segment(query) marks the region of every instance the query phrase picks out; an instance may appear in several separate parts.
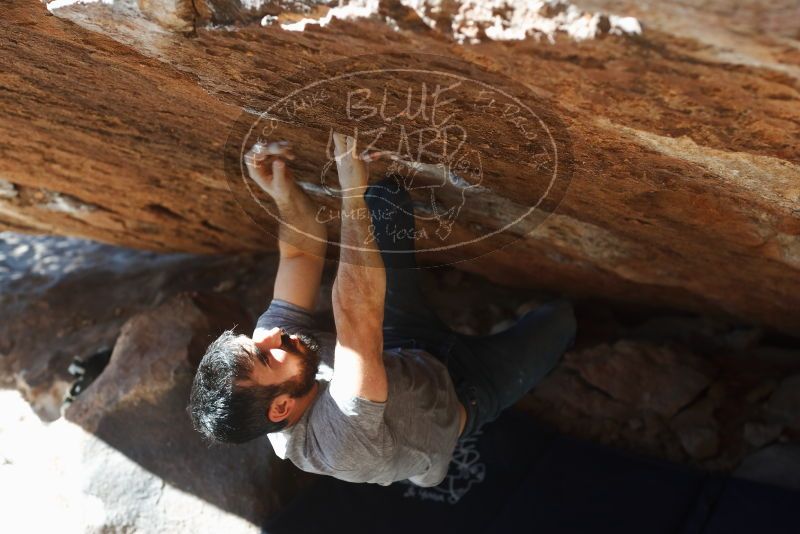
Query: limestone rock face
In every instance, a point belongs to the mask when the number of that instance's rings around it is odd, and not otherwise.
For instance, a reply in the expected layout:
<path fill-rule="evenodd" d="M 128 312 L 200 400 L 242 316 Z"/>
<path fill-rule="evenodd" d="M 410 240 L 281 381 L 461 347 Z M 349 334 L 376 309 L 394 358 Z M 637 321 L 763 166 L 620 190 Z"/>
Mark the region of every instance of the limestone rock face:
<path fill-rule="evenodd" d="M 228 299 L 217 296 L 181 294 L 125 322 L 111 359 L 102 374 L 65 409 L 65 416 L 51 423 L 42 422 L 15 390 L 0 390 L 3 411 L 0 421 L 0 447 L 4 460 L 0 468 L 0 494 L 16 503 L 3 514 L 7 525 L 23 525 L 35 532 L 54 531 L 95 533 L 116 532 L 214 532 L 257 533 L 267 515 L 275 510 L 282 463 L 273 466 L 271 448 L 266 437 L 241 446 L 209 446 L 192 427 L 186 409 L 196 361 L 202 355 L 209 339 L 238 321 L 244 332 L 252 326 L 246 314 Z"/>
<path fill-rule="evenodd" d="M 172 299 L 155 309 L 136 316 L 125 324 L 110 361 L 103 373 L 66 409 L 65 418 L 98 439 L 94 448 L 86 451 L 87 472 L 83 476 L 88 492 L 102 501 L 108 517 L 107 529 L 162 531 L 208 529 L 206 521 L 236 524 L 235 518 L 244 525 L 252 524 L 254 532 L 277 502 L 271 485 L 270 446 L 265 437 L 241 446 L 210 446 L 192 429 L 186 409 L 195 367 L 210 340 L 233 322 L 239 323 L 244 333 L 252 327 L 243 311 L 225 298 L 184 295 Z M 157 517 L 163 513 L 159 497 L 173 502 L 166 517 Z M 143 507 L 139 499 L 149 500 L 153 503 Z"/>
<path fill-rule="evenodd" d="M 598 389 L 605 392 L 613 398 L 627 403 L 636 405 L 666 417 L 671 417 L 697 397 L 709 385 L 709 379 L 696 368 L 700 365 L 682 361 L 679 355 L 664 347 L 658 347 L 624 341 L 620 341 L 613 346 L 601 345 L 582 352 L 570 353 L 566 359 L 567 365 L 575 367 L 583 379 Z M 674 384 L 669 388 L 663 388 L 665 383 Z"/>
<path fill-rule="evenodd" d="M 712 8 L 682 11 L 652 3 L 593 1 L 577 7 L 558 2 L 492 2 L 498 8 L 487 14 L 477 2 L 354 2 L 330 8 L 326 3 L 196 2 L 122 0 L 113 4 L 53 2 L 49 10 L 34 0 L 10 0 L 3 3 L 0 90 L 0 226 L 8 229 L 65 234 L 158 251 L 231 252 L 274 248 L 275 224 L 226 165 L 226 143 L 244 120 L 252 122 L 285 96 L 294 82 L 330 77 L 344 58 L 361 54 L 385 54 L 373 67 L 420 66 L 419 52 L 432 55 L 423 66 L 496 86 L 533 107 L 552 132 L 559 156 L 557 195 L 541 204 L 530 223 L 505 231 L 546 190 L 544 178 L 555 159 L 540 163 L 524 142 L 513 141 L 507 120 L 464 108 L 460 120 L 469 132 L 464 163 L 448 176 L 454 186 L 436 201 L 466 200 L 448 208 L 447 238 L 464 244 L 457 249 L 431 246 L 439 226 L 429 217 L 418 224 L 429 235 L 425 263 L 450 263 L 507 284 L 734 316 L 794 333 L 800 332 L 800 65 L 790 2 L 774 7 L 786 17 L 761 17 L 765 3 L 718 0 Z M 349 85 L 337 80 L 327 88 L 330 105 L 317 101 L 313 112 L 298 106 L 292 120 L 280 122 L 280 137 L 294 143 L 298 157 L 292 168 L 316 201 L 331 209 L 337 202 L 313 181 L 325 164 L 327 133 L 333 126 L 352 132 L 357 125 L 341 112 Z M 505 237 L 491 246 L 477 238 L 497 232 Z M 402 80 L 419 86 L 421 75 L 410 73 Z M 399 132 L 386 137 L 396 145 Z M 477 167 L 482 180 L 470 179 Z"/>
<path fill-rule="evenodd" d="M 767 411 L 772 418 L 778 422 L 793 428 L 800 430 L 800 374 L 785 378 L 770 398 L 766 406 Z"/>
<path fill-rule="evenodd" d="M 194 494 L 186 491 L 134 459 L 73 423 L 62 418 L 52 423 L 42 422 L 17 391 L 2 389 L 0 394 L 3 410 L 0 420 L 3 430 L 0 434 L 4 462 L 0 465 L 0 495 L 15 505 L 5 507 L 3 518 L 9 530 L 39 532 L 56 531 L 74 533 L 98 534 L 112 532 L 138 532 L 167 533 L 188 531 L 202 533 L 208 532 L 259 533 L 260 527 L 249 520 L 204 499 L 202 494 Z M 241 477 L 217 471 L 218 482 L 234 485 Z M 206 467 L 201 460 L 197 468 Z"/>
<path fill-rule="evenodd" d="M 795 490 L 800 490 L 800 445 L 789 443 L 784 444 L 776 444 L 758 451 L 747 458 L 740 468 L 736 470 L 735 476 L 761 483 L 776 485 Z"/>
<path fill-rule="evenodd" d="M 74 357 L 85 358 L 98 351 L 113 348 L 122 326 L 133 316 L 147 309 L 158 306 L 176 294 L 187 291 L 213 291 L 237 300 L 247 308 L 251 318 L 261 313 L 270 294 L 276 263 L 275 258 L 252 256 L 225 257 L 182 254 L 163 254 L 125 249 L 84 240 L 45 236 L 34 236 L 0 232 L 0 386 L 20 389 L 42 419 L 52 421 L 60 417 L 60 407 L 72 378 L 67 370 Z"/>

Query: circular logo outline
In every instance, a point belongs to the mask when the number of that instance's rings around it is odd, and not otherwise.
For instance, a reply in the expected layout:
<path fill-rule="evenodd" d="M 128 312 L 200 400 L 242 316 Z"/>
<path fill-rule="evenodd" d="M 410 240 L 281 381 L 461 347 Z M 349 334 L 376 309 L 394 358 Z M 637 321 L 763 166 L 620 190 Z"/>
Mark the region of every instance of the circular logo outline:
<path fill-rule="evenodd" d="M 321 239 L 298 228 L 275 213 L 256 196 L 244 163 L 243 156 L 256 126 L 263 121 L 286 122 L 273 115 L 273 111 L 297 95 L 312 88 L 344 79 L 379 73 L 408 73 L 439 76 L 463 82 L 476 84 L 487 90 L 501 95 L 511 101 L 533 118 L 547 135 L 548 141 L 553 153 L 553 170 L 546 187 L 534 205 L 528 207 L 524 213 L 512 221 L 487 233 L 457 243 L 410 251 L 402 250 L 386 250 L 381 253 L 398 254 L 440 252 L 474 244 L 506 232 L 531 216 L 551 194 L 556 183 L 562 178 L 566 183 L 563 193 L 556 201 L 553 211 L 560 205 L 571 181 L 572 169 L 571 145 L 568 134 L 557 116 L 553 117 L 562 127 L 565 144 L 568 167 L 561 176 L 559 172 L 565 165 L 560 159 L 560 149 L 548 124 L 529 106 L 513 95 L 488 83 L 460 74 L 439 70 L 403 67 L 384 68 L 350 71 L 316 80 L 292 91 L 273 102 L 253 120 L 254 112 L 246 110 L 239 116 L 250 118 L 250 124 L 241 140 L 237 141 L 238 151 L 237 180 L 241 181 L 253 201 L 277 223 L 306 238 L 347 249 L 361 251 L 372 250 L 363 247 L 344 244 L 328 239 Z M 446 265 L 479 258 L 492 252 L 503 249 L 528 235 L 531 230 L 491 250 L 467 258 L 439 264 Z M 393 57 L 410 55 L 409 54 L 369 54 L 338 59 L 324 66 L 337 65 L 350 61 L 389 56 Z M 307 67 L 296 71 L 280 79 L 291 84 L 292 79 L 307 71 Z M 235 192 L 230 189 L 240 207 L 255 223 L 259 224 L 241 203 Z M 444 56 L 415 53 L 414 56 L 451 59 Z M 503 74 L 487 73 L 498 76 L 517 85 L 521 85 Z M 226 142 L 226 150 L 231 142 L 232 131 Z M 545 216 L 536 226 L 550 215 L 552 212 L 543 212 Z"/>

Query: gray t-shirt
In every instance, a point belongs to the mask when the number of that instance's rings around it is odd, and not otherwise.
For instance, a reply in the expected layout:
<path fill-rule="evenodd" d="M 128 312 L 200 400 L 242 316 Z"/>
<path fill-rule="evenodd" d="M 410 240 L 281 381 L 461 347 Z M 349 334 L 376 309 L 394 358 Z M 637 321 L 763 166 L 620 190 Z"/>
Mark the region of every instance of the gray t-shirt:
<path fill-rule="evenodd" d="M 305 309 L 275 298 L 257 322 L 257 327 L 270 328 L 280 326 L 290 333 L 304 332 L 315 337 L 320 346 L 319 393 L 314 401 L 295 424 L 279 432 L 267 434 L 279 458 L 289 459 L 300 469 L 352 482 L 368 482 L 388 485 L 395 481 L 407 479 L 417 485 L 426 487 L 438 485 L 445 477 L 459 434 L 458 398 L 446 367 L 429 353 L 421 350 L 400 349 L 384 351 L 383 355 L 389 388 L 387 402 L 375 402 L 359 397 L 336 398 L 330 391 L 329 385 L 334 361 L 335 334 L 318 330 L 312 317 Z"/>

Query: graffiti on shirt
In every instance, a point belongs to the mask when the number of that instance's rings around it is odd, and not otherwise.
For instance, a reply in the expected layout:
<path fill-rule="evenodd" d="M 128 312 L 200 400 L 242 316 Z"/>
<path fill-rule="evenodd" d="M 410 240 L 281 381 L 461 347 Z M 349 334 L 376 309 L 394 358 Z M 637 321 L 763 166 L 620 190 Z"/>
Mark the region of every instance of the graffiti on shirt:
<path fill-rule="evenodd" d="M 486 473 L 486 465 L 480 461 L 480 453 L 477 448 L 477 441 L 481 433 L 477 432 L 471 437 L 459 440 L 454 451 L 447 476 L 443 482 L 437 486 L 429 488 L 424 488 L 409 484 L 403 496 L 407 498 L 416 498 L 420 500 L 439 502 L 455 505 L 467 494 L 474 485 L 484 481 Z"/>

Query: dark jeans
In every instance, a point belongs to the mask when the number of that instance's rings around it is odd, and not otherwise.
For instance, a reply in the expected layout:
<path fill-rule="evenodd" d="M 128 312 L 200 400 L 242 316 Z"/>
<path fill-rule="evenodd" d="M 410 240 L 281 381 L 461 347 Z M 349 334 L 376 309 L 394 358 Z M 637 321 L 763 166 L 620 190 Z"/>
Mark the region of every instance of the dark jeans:
<path fill-rule="evenodd" d="M 452 331 L 427 306 L 419 282 L 420 273 L 416 263 L 414 233 L 415 224 L 411 197 L 403 187 L 401 179 L 389 177 L 369 187 L 365 195 L 386 270 L 387 283 L 383 332 L 385 348 L 418 348 L 426 350 L 447 365 L 458 396 L 467 411 L 467 421 L 462 437 L 469 436 L 499 416 L 502 411 L 515 403 L 544 378 L 574 341 L 576 327 L 572 304 L 562 299 L 530 311 L 508 330 L 490 336 L 468 336 Z"/>

